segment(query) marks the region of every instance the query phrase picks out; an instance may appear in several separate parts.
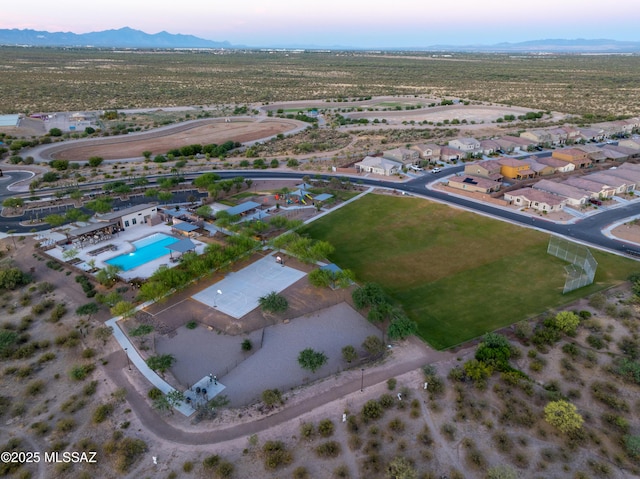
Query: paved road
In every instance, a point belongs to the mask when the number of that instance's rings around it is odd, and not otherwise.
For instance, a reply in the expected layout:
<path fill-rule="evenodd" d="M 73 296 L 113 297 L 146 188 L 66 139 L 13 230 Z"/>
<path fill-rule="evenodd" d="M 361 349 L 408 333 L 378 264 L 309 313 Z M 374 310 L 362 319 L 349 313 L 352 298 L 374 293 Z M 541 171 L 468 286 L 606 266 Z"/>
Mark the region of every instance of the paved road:
<path fill-rule="evenodd" d="M 462 166 L 445 168 L 439 174 L 426 174 L 403 183 L 358 177 L 349 179 L 354 183 L 377 187 L 384 187 L 427 198 L 523 226 L 571 238 L 597 248 L 624 254 L 629 248 L 621 241 L 612 239 L 602 234 L 602 229 L 611 224 L 626 218 L 640 215 L 640 202 L 634 202 L 604 211 L 572 224 L 558 224 L 539 217 L 535 218 L 515 211 L 490 204 L 472 201 L 466 198 L 427 188 L 427 184 L 463 170 Z M 307 173 L 293 173 L 273 171 L 214 171 L 223 178 L 231 178 L 240 175 L 246 178 L 266 180 L 290 179 L 299 180 Z M 25 218 L 10 218 L 0 217 L 0 234 L 12 230 L 22 234 L 33 229 L 40 231 L 49 228 L 45 224 L 34 228 L 20 225 Z M 149 198 L 139 197 L 126 201 L 114 200 L 114 206 L 123 206 L 148 202 Z M 186 198 L 175 196 L 173 202 L 186 201 Z M 187 180 L 204 173 L 184 175 Z M 55 190 L 41 190 L 41 195 Z M 324 179 L 331 179 L 330 175 L 320 175 Z M 149 177 L 150 181 L 154 181 L 159 177 Z"/>

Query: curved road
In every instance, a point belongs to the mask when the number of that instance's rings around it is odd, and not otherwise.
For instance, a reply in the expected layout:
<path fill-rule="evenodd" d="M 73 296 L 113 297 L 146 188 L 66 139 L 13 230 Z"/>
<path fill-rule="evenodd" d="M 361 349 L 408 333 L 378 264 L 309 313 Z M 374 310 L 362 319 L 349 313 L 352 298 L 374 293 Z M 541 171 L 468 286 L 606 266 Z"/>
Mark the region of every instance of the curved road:
<path fill-rule="evenodd" d="M 365 185 L 393 189 L 458 207 L 523 226 L 574 239 L 594 247 L 623 254 L 629 250 L 623 242 L 606 236 L 601 232 L 608 225 L 640 214 L 640 202 L 632 202 L 594 215 L 571 224 L 560 224 L 540 218 L 533 218 L 528 215 L 490 204 L 473 201 L 464 197 L 448 194 L 441 191 L 429 189 L 427 185 L 451 174 L 462 171 L 462 166 L 447 168 L 437 174 L 428 174 L 402 183 L 366 178 L 349 178 L 352 182 Z M 292 179 L 299 180 L 308 173 L 296 173 L 265 171 L 225 171 L 215 170 L 214 172 L 225 178 L 241 175 L 246 178 L 259 179 Z M 19 217 L 0 217 L 0 232 L 5 233 L 11 230 L 17 233 L 25 233 L 34 230 L 41 231 L 49 228 L 47 224 L 35 227 L 19 225 L 25 218 Z M 133 204 L 148 202 L 147 198 L 143 197 L 120 203 Z M 185 174 L 185 179 L 191 179 L 203 173 Z M 53 193 L 56 189 L 41 190 L 41 194 Z M 147 177 L 153 182 L 162 176 Z M 320 175 L 324 179 L 331 179 L 331 175 Z"/>

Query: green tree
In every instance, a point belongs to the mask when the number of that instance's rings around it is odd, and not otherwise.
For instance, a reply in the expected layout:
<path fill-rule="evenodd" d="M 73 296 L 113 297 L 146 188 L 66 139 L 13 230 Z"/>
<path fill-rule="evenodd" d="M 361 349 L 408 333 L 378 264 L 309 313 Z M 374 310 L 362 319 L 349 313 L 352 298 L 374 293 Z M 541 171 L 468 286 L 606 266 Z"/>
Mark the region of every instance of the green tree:
<path fill-rule="evenodd" d="M 112 286 L 117 279 L 118 275 L 122 269 L 122 268 L 116 265 L 108 264 L 96 274 L 96 280 L 104 286 Z"/>
<path fill-rule="evenodd" d="M 47 215 L 44 219 L 45 222 L 49 224 L 52 228 L 57 228 L 63 225 L 66 221 L 65 217 L 59 214 L 50 214 L 52 215 Z"/>
<path fill-rule="evenodd" d="M 464 369 L 466 376 L 475 382 L 481 382 L 485 380 L 492 375 L 493 370 L 491 366 L 483 362 L 476 359 L 468 360 L 464 365 Z"/>
<path fill-rule="evenodd" d="M 348 345 L 342 348 L 342 356 L 344 360 L 348 363 L 352 362 L 358 358 L 358 354 L 354 346 L 350 345 Z"/>
<path fill-rule="evenodd" d="M 175 361 L 175 357 L 170 354 L 166 354 L 162 355 L 158 355 L 150 356 L 146 361 L 147 365 L 153 370 L 160 373 L 163 373 L 170 369 Z"/>
<path fill-rule="evenodd" d="M 58 128 L 51 128 L 48 133 L 50 136 L 57 137 L 62 136 L 62 130 Z"/>
<path fill-rule="evenodd" d="M 328 358 L 323 352 L 314 351 L 312 348 L 307 348 L 299 352 L 298 358 L 298 362 L 301 367 L 310 371 L 314 373 L 319 369 L 327 362 Z"/>
<path fill-rule="evenodd" d="M 418 328 L 416 322 L 404 315 L 393 319 L 389 325 L 387 329 L 387 335 L 390 339 L 395 340 L 399 340 L 404 339 L 409 336 L 417 333 Z"/>
<path fill-rule="evenodd" d="M 584 421 L 581 415 L 577 412 L 577 408 L 572 403 L 562 400 L 549 402 L 544 409 L 545 420 L 552 425 L 564 433 L 570 433 L 575 431 L 581 429 Z"/>
<path fill-rule="evenodd" d="M 206 218 L 210 218 L 212 215 L 212 210 L 211 206 L 207 205 L 203 205 L 196 209 L 196 214 L 199 216 Z"/>
<path fill-rule="evenodd" d="M 135 306 L 131 302 L 125 301 L 120 301 L 109 310 L 113 316 L 121 316 L 124 318 L 131 316 L 135 311 Z"/>
<path fill-rule="evenodd" d="M 365 338 L 365 339 L 362 345 L 363 349 L 369 354 L 373 356 L 380 354 L 384 351 L 384 344 L 378 336 L 372 335 Z"/>
<path fill-rule="evenodd" d="M 16 209 L 24 205 L 24 200 L 21 198 L 6 198 L 2 203 L 3 208 L 4 207 Z"/>
<path fill-rule="evenodd" d="M 92 315 L 97 313 L 99 311 L 99 307 L 98 304 L 94 303 L 88 303 L 81 306 L 76 309 L 76 314 L 80 316 L 88 316 L 87 320 L 90 320 Z"/>
<path fill-rule="evenodd" d="M 96 168 L 102 164 L 104 160 L 103 159 L 102 157 L 95 156 L 88 158 L 88 163 L 90 167 L 95 168 Z"/>
<path fill-rule="evenodd" d="M 96 199 L 86 203 L 86 208 L 99 214 L 104 214 L 110 212 L 112 208 L 110 199 Z"/>
<path fill-rule="evenodd" d="M 287 299 L 283 296 L 274 291 L 273 291 L 268 294 L 264 296 L 259 298 L 258 302 L 262 310 L 266 312 L 276 313 L 280 313 L 286 311 L 289 305 Z"/>
<path fill-rule="evenodd" d="M 31 277 L 29 274 L 23 273 L 20 269 L 16 268 L 8 268 L 6 269 L 0 269 L 0 290 L 5 289 L 12 290 L 19 286 L 27 284 L 31 281 Z"/>
<path fill-rule="evenodd" d="M 377 306 L 388 302 L 386 294 L 380 285 L 376 283 L 366 283 L 361 287 L 356 289 L 352 294 L 352 298 L 357 309 L 361 309 Z"/>
<path fill-rule="evenodd" d="M 282 393 L 277 389 L 267 389 L 262 392 L 261 397 L 263 401 L 267 407 L 272 407 L 278 404 L 283 404 Z"/>
<path fill-rule="evenodd" d="M 168 191 L 159 191 L 157 194 L 157 198 L 162 202 L 166 202 L 170 201 L 173 197 L 172 193 Z"/>
<path fill-rule="evenodd" d="M 576 314 L 572 312 L 568 311 L 560 312 L 554 317 L 554 326 L 558 329 L 569 335 L 575 334 L 575 332 L 580 322 L 580 317 Z"/>

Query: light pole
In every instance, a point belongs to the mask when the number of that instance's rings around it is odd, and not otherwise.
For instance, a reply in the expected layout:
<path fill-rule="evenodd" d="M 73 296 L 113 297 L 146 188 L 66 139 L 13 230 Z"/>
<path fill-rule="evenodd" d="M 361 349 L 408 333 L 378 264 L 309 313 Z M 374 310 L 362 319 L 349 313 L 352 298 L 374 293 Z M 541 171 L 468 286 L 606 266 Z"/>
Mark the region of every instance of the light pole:
<path fill-rule="evenodd" d="M 364 368 L 361 368 L 361 392 L 363 392 L 364 380 Z"/>
<path fill-rule="evenodd" d="M 124 350 L 126 354 L 127 359 L 128 369 L 131 370 L 131 366 L 130 361 L 128 354 L 128 348 L 124 348 Z"/>
<path fill-rule="evenodd" d="M 216 295 L 214 295 L 214 308 L 217 308 L 216 299 L 217 295 L 222 295 L 222 291 L 221 290 L 217 290 Z"/>

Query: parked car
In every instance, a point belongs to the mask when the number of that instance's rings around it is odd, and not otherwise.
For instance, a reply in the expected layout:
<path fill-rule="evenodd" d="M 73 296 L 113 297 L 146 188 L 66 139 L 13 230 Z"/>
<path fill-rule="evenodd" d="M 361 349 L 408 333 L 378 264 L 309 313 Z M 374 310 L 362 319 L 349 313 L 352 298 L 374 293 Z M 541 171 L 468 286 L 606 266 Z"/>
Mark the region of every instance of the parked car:
<path fill-rule="evenodd" d="M 435 174 L 441 172 L 441 168 L 437 167 L 436 167 L 431 170 L 431 173 Z"/>
<path fill-rule="evenodd" d="M 598 199 L 592 198 L 588 201 L 592 204 L 595 205 L 600 206 L 602 205 L 602 201 Z"/>

